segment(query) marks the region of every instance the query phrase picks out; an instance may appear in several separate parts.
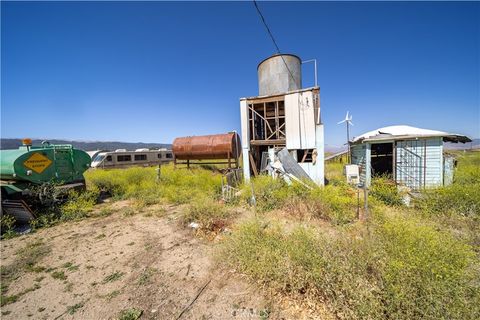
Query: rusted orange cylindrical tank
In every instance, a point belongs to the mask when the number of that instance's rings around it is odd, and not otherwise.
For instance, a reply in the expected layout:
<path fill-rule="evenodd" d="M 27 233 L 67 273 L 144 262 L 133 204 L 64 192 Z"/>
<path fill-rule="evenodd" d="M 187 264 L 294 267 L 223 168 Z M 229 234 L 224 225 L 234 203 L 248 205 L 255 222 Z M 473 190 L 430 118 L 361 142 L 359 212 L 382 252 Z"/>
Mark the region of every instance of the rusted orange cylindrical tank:
<path fill-rule="evenodd" d="M 220 159 L 236 159 L 239 157 L 241 150 L 241 146 L 240 139 L 237 133 L 233 132 L 232 133 L 198 136 L 180 137 L 175 139 L 173 143 L 172 150 L 177 160 L 197 160 Z"/>

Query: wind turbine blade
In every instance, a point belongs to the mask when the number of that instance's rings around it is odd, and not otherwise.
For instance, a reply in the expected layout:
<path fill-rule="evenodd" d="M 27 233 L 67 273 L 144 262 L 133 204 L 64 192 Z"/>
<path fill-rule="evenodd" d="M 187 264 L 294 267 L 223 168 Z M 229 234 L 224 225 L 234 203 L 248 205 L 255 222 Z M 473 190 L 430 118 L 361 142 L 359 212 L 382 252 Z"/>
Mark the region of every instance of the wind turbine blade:
<path fill-rule="evenodd" d="M 354 126 L 354 124 L 350 121 L 349 120 L 349 125 Z"/>
<path fill-rule="evenodd" d="M 343 120 L 339 122 L 336 124 L 340 124 L 345 122 L 347 120 Z"/>

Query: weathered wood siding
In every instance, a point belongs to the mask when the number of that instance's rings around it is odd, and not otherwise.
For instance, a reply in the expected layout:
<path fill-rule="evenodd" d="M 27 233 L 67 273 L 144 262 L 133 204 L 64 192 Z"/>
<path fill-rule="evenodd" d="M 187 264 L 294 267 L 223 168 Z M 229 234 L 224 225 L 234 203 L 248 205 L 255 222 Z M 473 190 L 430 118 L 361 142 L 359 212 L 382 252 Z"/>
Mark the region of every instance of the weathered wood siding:
<path fill-rule="evenodd" d="M 289 150 L 300 149 L 312 149 L 316 147 L 315 142 L 315 116 L 314 111 L 313 96 L 312 92 L 305 92 L 301 93 L 296 93 L 285 95 L 286 146 Z"/>

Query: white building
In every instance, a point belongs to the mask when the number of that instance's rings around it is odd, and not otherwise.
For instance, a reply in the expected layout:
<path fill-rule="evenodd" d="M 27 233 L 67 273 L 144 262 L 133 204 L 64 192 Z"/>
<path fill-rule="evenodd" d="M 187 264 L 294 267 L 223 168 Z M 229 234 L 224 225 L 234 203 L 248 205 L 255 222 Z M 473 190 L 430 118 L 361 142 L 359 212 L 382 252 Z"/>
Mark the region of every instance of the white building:
<path fill-rule="evenodd" d="M 247 181 L 252 174 L 257 175 L 264 169 L 273 150 L 277 151 L 286 147 L 291 155 L 310 178 L 319 185 L 324 185 L 324 129 L 321 121 L 320 102 L 320 88 L 316 86 L 309 88 L 302 88 L 301 69 L 302 62 L 298 56 L 287 54 L 270 56 L 258 65 L 259 96 L 244 98 L 240 99 L 242 151 L 244 176 Z"/>

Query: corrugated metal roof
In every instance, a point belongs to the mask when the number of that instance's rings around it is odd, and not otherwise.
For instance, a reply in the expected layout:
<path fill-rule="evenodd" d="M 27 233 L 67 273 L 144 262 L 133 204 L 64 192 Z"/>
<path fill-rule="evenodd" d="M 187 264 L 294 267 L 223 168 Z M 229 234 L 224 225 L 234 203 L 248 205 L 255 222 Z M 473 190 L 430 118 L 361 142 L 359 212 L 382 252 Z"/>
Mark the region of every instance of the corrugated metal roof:
<path fill-rule="evenodd" d="M 368 132 L 356 137 L 351 141 L 354 143 L 359 143 L 365 141 L 397 140 L 404 139 L 432 137 L 442 137 L 444 141 L 457 142 L 471 142 L 470 138 L 464 135 L 457 134 L 434 130 L 425 129 L 404 125 L 395 125 L 381 128 Z"/>

